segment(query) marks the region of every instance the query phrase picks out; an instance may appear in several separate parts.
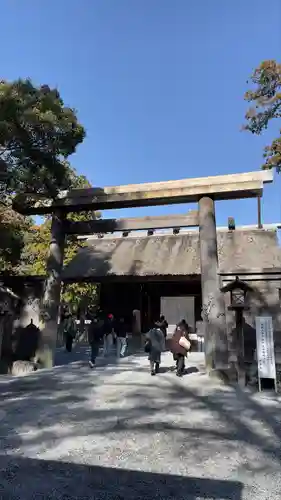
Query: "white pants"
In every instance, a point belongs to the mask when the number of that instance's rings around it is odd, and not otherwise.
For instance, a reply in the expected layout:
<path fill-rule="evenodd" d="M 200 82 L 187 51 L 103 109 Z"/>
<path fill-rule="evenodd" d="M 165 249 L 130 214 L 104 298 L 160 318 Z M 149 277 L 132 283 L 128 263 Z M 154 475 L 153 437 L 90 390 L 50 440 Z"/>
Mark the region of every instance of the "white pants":
<path fill-rule="evenodd" d="M 104 336 L 103 352 L 103 356 L 105 356 L 109 354 L 111 352 L 113 343 L 113 336 L 112 334 L 108 334 Z"/>
<path fill-rule="evenodd" d="M 127 339 L 122 337 L 117 337 L 117 345 L 116 354 L 118 358 L 123 357 L 125 354 L 127 346 Z"/>

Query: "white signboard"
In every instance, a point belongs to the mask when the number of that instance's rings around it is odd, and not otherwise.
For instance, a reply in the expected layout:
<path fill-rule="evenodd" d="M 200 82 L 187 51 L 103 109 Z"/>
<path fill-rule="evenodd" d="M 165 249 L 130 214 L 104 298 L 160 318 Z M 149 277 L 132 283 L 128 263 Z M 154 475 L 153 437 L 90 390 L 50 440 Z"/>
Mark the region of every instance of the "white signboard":
<path fill-rule="evenodd" d="M 168 335 L 174 332 L 177 323 L 183 319 L 185 319 L 192 330 L 194 330 L 195 322 L 194 296 L 182 296 L 178 297 L 161 297 L 161 314 L 164 314 L 169 325 L 168 330 Z"/>
<path fill-rule="evenodd" d="M 274 351 L 273 328 L 272 317 L 255 317 L 256 327 L 257 353 L 258 373 L 259 379 L 274 379 L 276 386 L 276 374 L 275 355 Z"/>

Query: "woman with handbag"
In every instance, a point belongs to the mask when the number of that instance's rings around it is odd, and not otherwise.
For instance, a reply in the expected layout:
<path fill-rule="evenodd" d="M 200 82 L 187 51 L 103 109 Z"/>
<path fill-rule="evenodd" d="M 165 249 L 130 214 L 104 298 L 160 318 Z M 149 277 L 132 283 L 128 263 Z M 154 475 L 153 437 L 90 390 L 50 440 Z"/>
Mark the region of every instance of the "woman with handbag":
<path fill-rule="evenodd" d="M 150 363 L 151 374 L 152 376 L 159 372 L 159 369 L 161 361 L 161 352 L 165 350 L 165 338 L 163 333 L 160 328 L 158 323 L 155 323 L 146 335 L 145 348 L 145 352 L 147 352 Z"/>
<path fill-rule="evenodd" d="M 184 374 L 185 366 L 185 358 L 191 346 L 188 333 L 188 326 L 184 319 L 177 326 L 171 340 L 171 350 L 173 357 L 176 362 L 176 375 L 180 377 Z"/>

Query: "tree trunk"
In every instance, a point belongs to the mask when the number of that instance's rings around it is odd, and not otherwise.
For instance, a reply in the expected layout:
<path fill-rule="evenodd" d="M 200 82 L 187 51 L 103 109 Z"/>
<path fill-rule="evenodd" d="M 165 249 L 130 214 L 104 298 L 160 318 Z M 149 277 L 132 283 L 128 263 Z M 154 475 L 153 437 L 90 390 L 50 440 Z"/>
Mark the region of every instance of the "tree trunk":
<path fill-rule="evenodd" d="M 202 299 L 202 318 L 204 322 L 205 330 L 205 347 L 206 367 L 208 371 L 215 369 L 222 370 L 228 368 L 228 347 L 224 298 L 220 288 L 220 279 L 218 271 L 217 236 L 216 231 L 215 210 L 214 201 L 210 198 L 206 196 L 199 199 L 199 223 L 200 245 L 201 275 Z"/>

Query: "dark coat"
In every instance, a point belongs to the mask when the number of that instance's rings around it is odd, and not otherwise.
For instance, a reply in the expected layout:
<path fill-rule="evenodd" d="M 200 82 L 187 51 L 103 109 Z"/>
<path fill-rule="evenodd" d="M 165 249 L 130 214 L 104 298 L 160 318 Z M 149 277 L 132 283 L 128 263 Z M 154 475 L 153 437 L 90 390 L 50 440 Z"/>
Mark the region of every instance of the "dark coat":
<path fill-rule="evenodd" d="M 117 337 L 121 338 L 125 338 L 127 334 L 128 329 L 126 324 L 125 323 L 120 321 L 116 321 L 115 324 L 114 329 L 117 336 Z"/>
<path fill-rule="evenodd" d="M 88 334 L 88 340 L 90 345 L 95 344 L 99 344 L 103 336 L 103 330 L 100 324 L 98 323 L 92 322 L 89 327 Z"/>
<path fill-rule="evenodd" d="M 185 329 L 180 328 L 176 328 L 176 329 L 171 339 L 171 352 L 175 355 L 180 354 L 185 356 L 187 355 L 187 351 L 179 344 L 179 341 L 182 336 L 186 336 L 186 338 L 188 338 L 188 334 Z"/>
<path fill-rule="evenodd" d="M 165 320 L 161 321 L 159 321 L 158 325 L 165 337 L 166 339 L 167 334 L 168 322 Z"/>
<path fill-rule="evenodd" d="M 116 321 L 111 319 L 106 319 L 103 326 L 103 332 L 106 336 L 107 335 L 113 332 L 111 331 L 115 329 Z"/>

